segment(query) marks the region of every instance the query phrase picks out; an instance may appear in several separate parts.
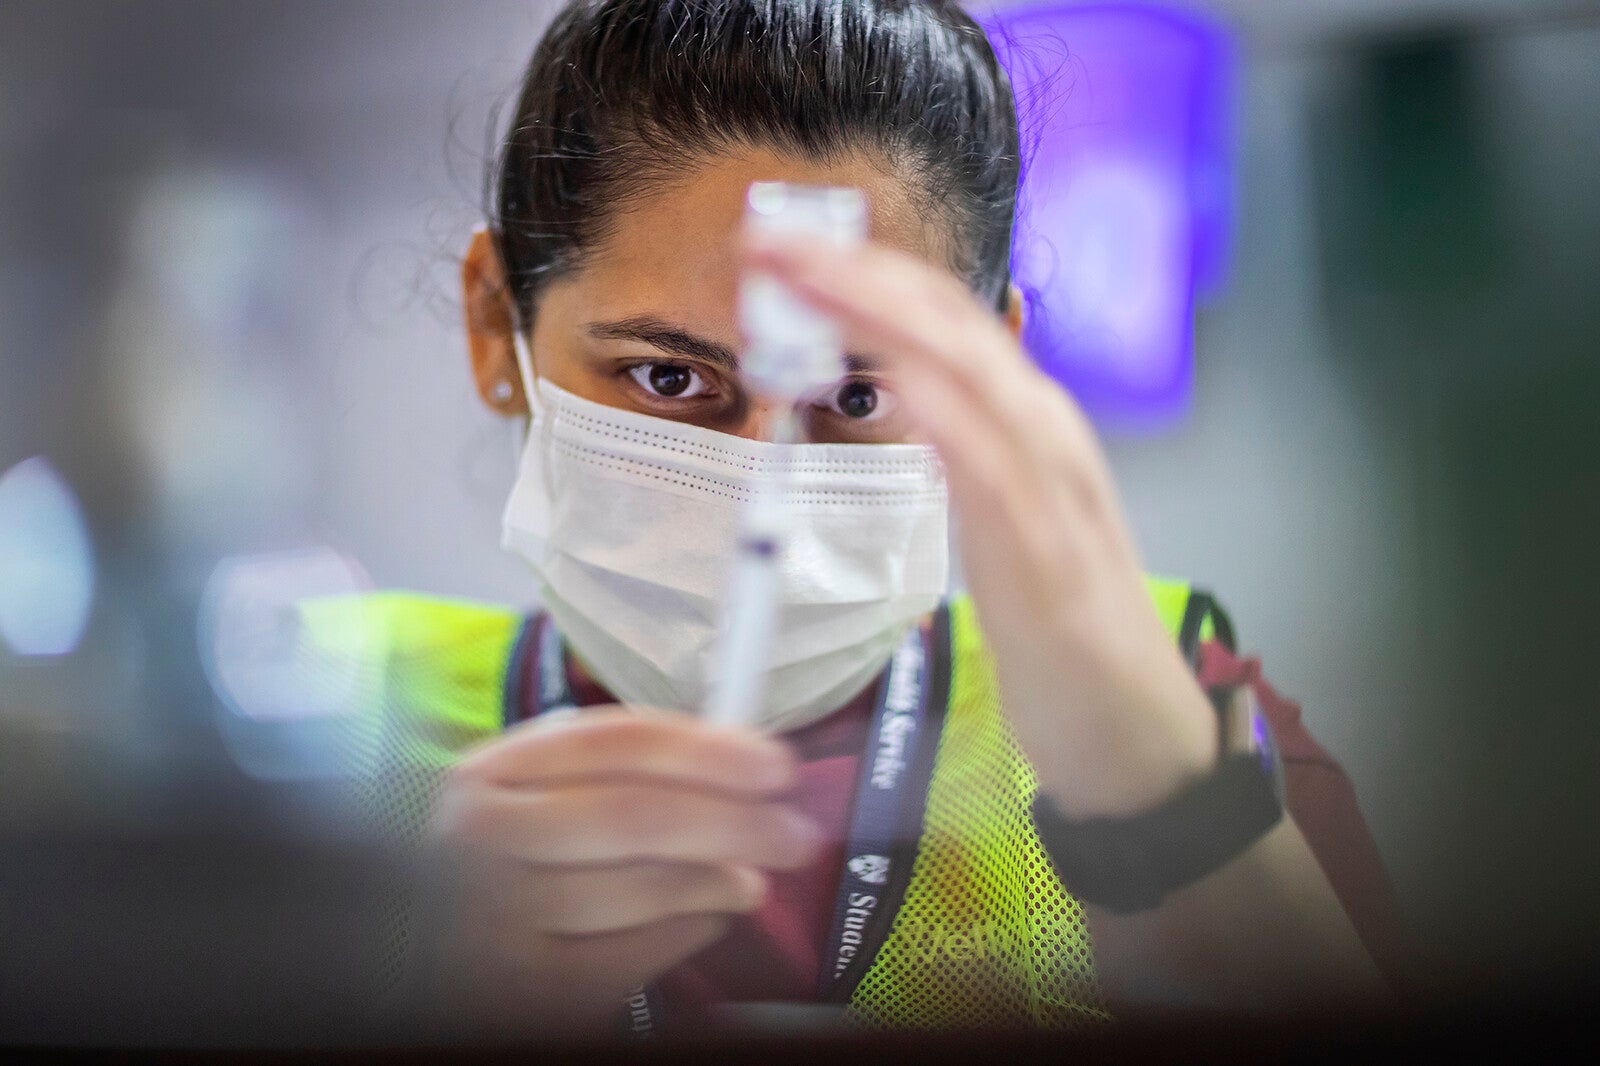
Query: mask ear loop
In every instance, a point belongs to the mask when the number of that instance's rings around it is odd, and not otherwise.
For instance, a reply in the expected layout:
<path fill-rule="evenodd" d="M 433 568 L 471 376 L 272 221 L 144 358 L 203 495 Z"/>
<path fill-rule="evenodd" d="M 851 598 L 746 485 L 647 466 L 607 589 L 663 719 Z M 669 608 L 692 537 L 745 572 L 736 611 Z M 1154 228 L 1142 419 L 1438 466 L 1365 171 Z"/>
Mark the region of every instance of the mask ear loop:
<path fill-rule="evenodd" d="M 537 376 L 533 368 L 531 353 L 522 331 L 517 328 L 513 334 L 516 360 L 521 384 L 523 388 L 531 418 L 538 400 L 537 385 Z"/>
<path fill-rule="evenodd" d="M 525 419 L 512 419 L 511 433 L 514 465 L 520 466 L 532 429 L 533 420 L 542 410 L 537 389 L 537 380 L 529 346 L 525 338 L 521 314 L 508 281 L 507 297 L 511 304 L 512 331 L 515 361 L 529 414 Z M 489 233 L 496 255 L 500 258 L 504 272 L 504 262 L 499 232 L 490 226 L 479 226 L 475 233 Z"/>
<path fill-rule="evenodd" d="M 531 434 L 534 419 L 542 410 L 542 405 L 537 389 L 537 377 L 534 370 L 529 347 L 520 328 L 514 327 L 513 335 L 516 361 L 526 403 L 529 412 L 527 418 L 512 420 L 512 436 L 513 458 L 519 465 L 526 451 Z"/>

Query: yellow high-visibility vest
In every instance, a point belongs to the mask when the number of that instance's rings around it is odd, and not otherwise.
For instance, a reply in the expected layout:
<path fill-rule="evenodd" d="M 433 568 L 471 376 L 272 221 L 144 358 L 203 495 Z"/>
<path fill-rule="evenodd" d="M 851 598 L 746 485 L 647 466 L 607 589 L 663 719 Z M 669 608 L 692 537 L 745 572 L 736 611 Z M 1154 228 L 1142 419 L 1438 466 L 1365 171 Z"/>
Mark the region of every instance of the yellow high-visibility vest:
<path fill-rule="evenodd" d="M 1093 947 L 1080 904 L 1064 889 L 1035 831 L 1029 811 L 1038 783 L 1002 712 L 993 666 L 967 597 L 950 602 L 950 697 L 927 794 L 922 833 L 902 903 L 871 966 L 855 988 L 848 1012 L 861 1025 L 898 1028 L 1025 1026 L 1073 1029 L 1107 1019 L 1095 976 Z M 506 608 L 399 593 L 308 602 L 300 611 L 309 654 L 337 667 L 343 684 L 365 690 L 368 698 L 350 721 L 348 756 L 365 810 L 398 841 L 411 839 L 425 820 L 444 771 L 468 747 L 497 735 L 506 719 L 507 677 L 524 617 Z M 1190 601 L 1202 602 L 1183 581 L 1146 578 L 1153 603 L 1175 641 L 1188 618 L 1201 638 L 1212 634 L 1210 613 L 1195 615 Z"/>

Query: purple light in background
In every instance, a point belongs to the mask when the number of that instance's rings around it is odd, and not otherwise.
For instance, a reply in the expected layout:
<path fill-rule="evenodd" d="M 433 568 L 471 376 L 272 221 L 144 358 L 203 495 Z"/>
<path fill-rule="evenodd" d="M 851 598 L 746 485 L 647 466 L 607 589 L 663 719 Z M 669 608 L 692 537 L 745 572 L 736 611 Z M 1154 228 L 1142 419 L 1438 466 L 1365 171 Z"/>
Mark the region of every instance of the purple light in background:
<path fill-rule="evenodd" d="M 1068 388 L 1098 423 L 1119 428 L 1153 430 L 1186 413 L 1192 385 L 1194 304 L 1224 281 L 1231 228 L 1232 190 L 1229 117 L 1232 49 L 1221 27 L 1194 14 L 1159 6 L 1129 3 L 1034 6 L 1002 11 L 982 20 L 1016 88 L 1023 141 L 1023 176 L 1011 270 L 1029 299 L 1025 341 L 1041 367 Z"/>

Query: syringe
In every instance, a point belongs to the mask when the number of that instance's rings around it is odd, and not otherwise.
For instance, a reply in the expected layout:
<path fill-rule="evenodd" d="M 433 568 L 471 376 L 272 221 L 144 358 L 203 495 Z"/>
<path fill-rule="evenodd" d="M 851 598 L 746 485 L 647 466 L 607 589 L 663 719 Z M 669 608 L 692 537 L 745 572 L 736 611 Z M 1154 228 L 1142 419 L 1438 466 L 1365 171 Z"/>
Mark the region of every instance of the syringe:
<path fill-rule="evenodd" d="M 740 369 L 745 386 L 773 407 L 771 440 L 778 452 L 746 503 L 721 621 L 704 717 L 715 724 L 737 724 L 755 719 L 765 697 L 772 643 L 783 598 L 781 561 L 786 542 L 788 478 L 793 449 L 802 439 L 805 431 L 797 407 L 819 388 L 840 380 L 845 372 L 841 338 L 835 322 L 803 303 L 774 278 L 753 273 L 742 280 L 739 296 L 739 320 L 747 342 Z M 866 239 L 867 219 L 865 197 L 856 189 L 795 186 L 783 183 L 755 183 L 749 190 L 745 225 L 755 232 L 814 236 L 847 243 Z"/>

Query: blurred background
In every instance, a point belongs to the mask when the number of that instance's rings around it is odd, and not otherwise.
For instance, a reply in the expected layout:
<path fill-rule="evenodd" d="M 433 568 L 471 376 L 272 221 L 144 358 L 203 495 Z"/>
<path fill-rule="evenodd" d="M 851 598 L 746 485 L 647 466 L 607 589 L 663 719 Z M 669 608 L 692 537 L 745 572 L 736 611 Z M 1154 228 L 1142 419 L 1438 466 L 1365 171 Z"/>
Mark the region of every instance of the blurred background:
<path fill-rule="evenodd" d="M 239 622 L 218 604 L 378 586 L 530 605 L 529 575 L 498 547 L 499 511 L 512 476 L 513 436 L 473 396 L 458 324 L 456 258 L 484 211 L 484 170 L 518 73 L 555 5 L 543 0 L 278 0 L 265 4 L 7 0 L 0 19 L 0 830 L 96 816 L 212 824 L 219 790 L 293 821 L 327 775 L 313 752 L 227 726 L 218 693 L 256 692 L 266 726 L 290 716 L 271 677 L 232 678 L 217 664 Z M 1584 0 L 1219 0 L 1168 6 L 1217 29 L 1225 43 L 1226 262 L 1201 292 L 1180 396 L 1152 421 L 1103 423 L 1112 460 L 1150 569 L 1188 577 L 1219 593 L 1248 648 L 1350 772 L 1409 916 L 1450 981 L 1567 981 L 1592 967 L 1600 937 L 1600 725 L 1600 558 L 1592 547 L 1600 523 L 1600 5 Z M 329 897 L 360 911 L 366 890 L 340 881 Z M 262 800 L 240 782 L 280 786 Z M 1003 18 L 1028 4 L 983 6 Z"/>

